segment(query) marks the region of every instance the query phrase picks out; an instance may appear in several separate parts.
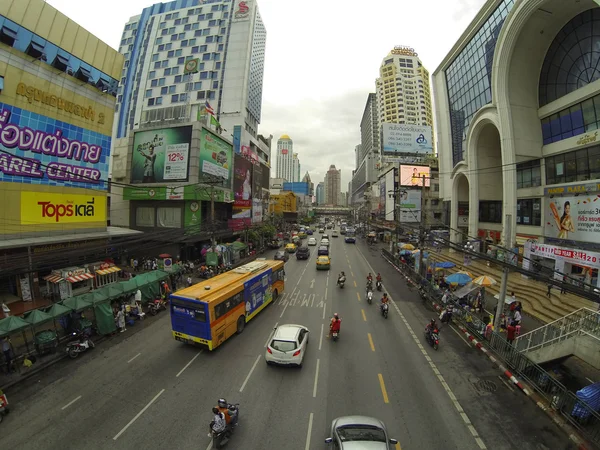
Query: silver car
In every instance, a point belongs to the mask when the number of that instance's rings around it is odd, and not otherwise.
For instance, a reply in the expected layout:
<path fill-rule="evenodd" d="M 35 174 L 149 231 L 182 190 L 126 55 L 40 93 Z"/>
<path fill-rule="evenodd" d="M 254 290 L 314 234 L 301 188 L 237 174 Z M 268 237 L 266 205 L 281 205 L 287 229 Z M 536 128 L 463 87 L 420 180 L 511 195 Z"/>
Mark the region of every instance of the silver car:
<path fill-rule="evenodd" d="M 398 441 L 389 437 L 384 423 L 378 419 L 366 416 L 344 416 L 335 419 L 332 421 L 330 437 L 326 438 L 325 442 L 335 449 L 346 450 L 392 450 L 391 445 L 396 445 Z"/>
<path fill-rule="evenodd" d="M 293 324 L 285 324 L 276 327 L 271 340 L 267 347 L 265 358 L 267 364 L 290 365 L 301 367 L 307 347 L 309 331 L 305 326 Z"/>

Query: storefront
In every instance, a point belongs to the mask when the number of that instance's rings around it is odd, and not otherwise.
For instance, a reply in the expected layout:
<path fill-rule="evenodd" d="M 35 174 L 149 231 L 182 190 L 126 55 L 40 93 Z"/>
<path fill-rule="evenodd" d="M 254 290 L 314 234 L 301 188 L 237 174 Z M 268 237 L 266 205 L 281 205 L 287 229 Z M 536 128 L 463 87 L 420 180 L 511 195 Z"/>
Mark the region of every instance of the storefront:
<path fill-rule="evenodd" d="M 600 269 L 600 253 L 587 251 L 578 249 L 573 249 L 538 243 L 534 241 L 527 241 L 524 247 L 524 257 L 522 265 L 524 269 L 538 272 L 545 267 L 554 271 L 554 278 L 563 281 L 563 274 L 571 277 L 570 282 L 575 283 L 580 282 L 588 285 L 599 286 L 598 269 Z"/>
<path fill-rule="evenodd" d="M 103 262 L 101 263 L 95 263 L 91 265 L 92 270 L 95 274 L 95 280 L 94 284 L 96 289 L 103 287 L 110 284 L 118 282 L 118 273 L 122 270 L 114 264 L 110 263 Z"/>
<path fill-rule="evenodd" d="M 65 269 L 54 271 L 49 275 L 43 278 L 47 283 L 48 292 L 54 301 L 59 301 L 89 292 L 93 289 L 95 275 L 91 273 L 88 268 L 71 267 Z"/>

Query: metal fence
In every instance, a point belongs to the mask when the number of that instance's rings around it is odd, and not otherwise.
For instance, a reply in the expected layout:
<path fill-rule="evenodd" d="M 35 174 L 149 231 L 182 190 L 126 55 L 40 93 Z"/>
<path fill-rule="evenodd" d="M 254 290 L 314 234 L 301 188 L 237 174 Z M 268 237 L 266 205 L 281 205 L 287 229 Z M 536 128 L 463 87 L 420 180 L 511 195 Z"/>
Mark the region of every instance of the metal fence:
<path fill-rule="evenodd" d="M 451 300 L 449 301 L 454 307 L 452 319 L 455 323 L 461 324 L 509 367 L 516 374 L 547 400 L 551 408 L 562 415 L 569 422 L 591 443 L 600 448 L 600 414 L 570 391 L 549 373 L 508 342 L 503 335 L 494 331 L 485 336 L 486 323 L 468 309 Z M 396 267 L 403 275 L 425 289 L 427 299 L 423 301 L 429 306 L 433 303 L 441 304 L 442 292 L 422 277 L 408 265 L 401 263 L 389 251 L 382 249 L 382 255 L 388 262 Z"/>

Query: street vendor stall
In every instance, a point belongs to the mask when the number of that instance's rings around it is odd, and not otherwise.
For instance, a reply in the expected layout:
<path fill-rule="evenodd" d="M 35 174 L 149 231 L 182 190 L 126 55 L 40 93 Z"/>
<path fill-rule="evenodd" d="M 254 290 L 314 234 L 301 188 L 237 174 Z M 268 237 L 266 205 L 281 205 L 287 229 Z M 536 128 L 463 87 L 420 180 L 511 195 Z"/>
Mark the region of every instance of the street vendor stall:
<path fill-rule="evenodd" d="M 97 263 L 91 264 L 92 270 L 95 274 L 95 278 L 94 287 L 97 289 L 110 284 L 118 282 L 118 273 L 122 270 L 113 263 L 107 262 L 99 262 Z"/>
<path fill-rule="evenodd" d="M 54 301 L 64 300 L 70 298 L 83 294 L 92 290 L 94 286 L 93 280 L 95 275 L 91 273 L 88 268 L 71 267 L 65 269 L 54 271 L 49 275 L 43 278 L 47 283 L 48 292 L 52 295 Z"/>

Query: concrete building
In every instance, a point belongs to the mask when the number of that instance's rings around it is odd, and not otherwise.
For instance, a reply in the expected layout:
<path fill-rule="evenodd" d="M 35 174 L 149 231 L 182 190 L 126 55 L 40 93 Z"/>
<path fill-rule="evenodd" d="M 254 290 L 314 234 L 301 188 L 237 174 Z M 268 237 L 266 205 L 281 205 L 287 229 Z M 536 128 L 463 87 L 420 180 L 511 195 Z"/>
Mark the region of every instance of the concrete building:
<path fill-rule="evenodd" d="M 4 0 L 0 5 L 0 130 L 0 205 L 0 258 L 6 262 L 3 272 L 15 274 L 0 279 L 0 302 L 7 303 L 13 315 L 22 314 L 23 310 L 35 300 L 38 309 L 43 303 L 42 296 L 51 296 L 57 301 L 90 290 L 99 274 L 87 263 L 106 258 L 106 243 L 112 238 L 112 246 L 118 246 L 116 238 L 137 233 L 110 226 L 108 193 L 109 189 L 109 164 L 113 115 L 123 58 L 119 53 L 42 0 Z"/>
<path fill-rule="evenodd" d="M 325 204 L 325 186 L 324 182 L 319 182 L 317 185 L 315 192 L 316 200 L 317 205 L 321 205 Z"/>
<path fill-rule="evenodd" d="M 153 5 L 143 9 L 140 15 L 132 17 L 125 25 L 119 50 L 125 57 L 118 93 L 114 136 L 119 139 L 127 137 L 137 128 L 167 127 L 196 120 L 209 104 L 228 139 L 233 133 L 234 149 L 238 154 L 241 146 L 258 147 L 257 132 L 261 118 L 264 59 L 266 32 L 256 1 L 236 2 L 221 0 L 178 0 Z"/>
<path fill-rule="evenodd" d="M 379 156 L 380 152 L 379 145 L 379 125 L 377 101 L 376 94 L 370 93 L 368 96 L 360 125 L 361 137 L 361 144 L 355 148 L 356 164 L 352 179 L 352 189 L 348 191 L 352 204 L 364 203 L 364 195 L 370 185 L 377 181 L 380 160 Z"/>
<path fill-rule="evenodd" d="M 335 165 L 331 165 L 325 176 L 324 189 L 324 204 L 331 205 L 335 206 L 339 204 L 340 195 L 341 191 L 341 170 L 336 169 Z"/>
<path fill-rule="evenodd" d="M 590 225 L 598 218 L 585 200 L 597 196 L 600 186 L 600 149 L 597 131 L 600 123 L 600 83 L 597 70 L 599 55 L 593 49 L 600 45 L 600 38 L 595 31 L 600 25 L 600 7 L 592 0 L 569 2 L 558 0 L 488 0 L 434 73 L 438 141 L 440 150 L 441 195 L 449 205 L 452 240 L 458 242 L 468 237 L 478 237 L 487 243 L 503 242 L 506 246 L 522 245 L 526 256 L 535 256 L 539 263 L 598 285 L 600 237 Z M 510 222 L 511 235 L 506 234 Z"/>
<path fill-rule="evenodd" d="M 298 155 L 298 153 L 294 153 L 293 155 L 292 168 L 292 182 L 299 182 L 300 180 L 300 173 L 301 167 Z"/>
<path fill-rule="evenodd" d="M 276 166 L 276 178 L 282 178 L 293 183 L 294 174 L 293 141 L 289 136 L 284 134 L 278 139 L 277 143 Z"/>

